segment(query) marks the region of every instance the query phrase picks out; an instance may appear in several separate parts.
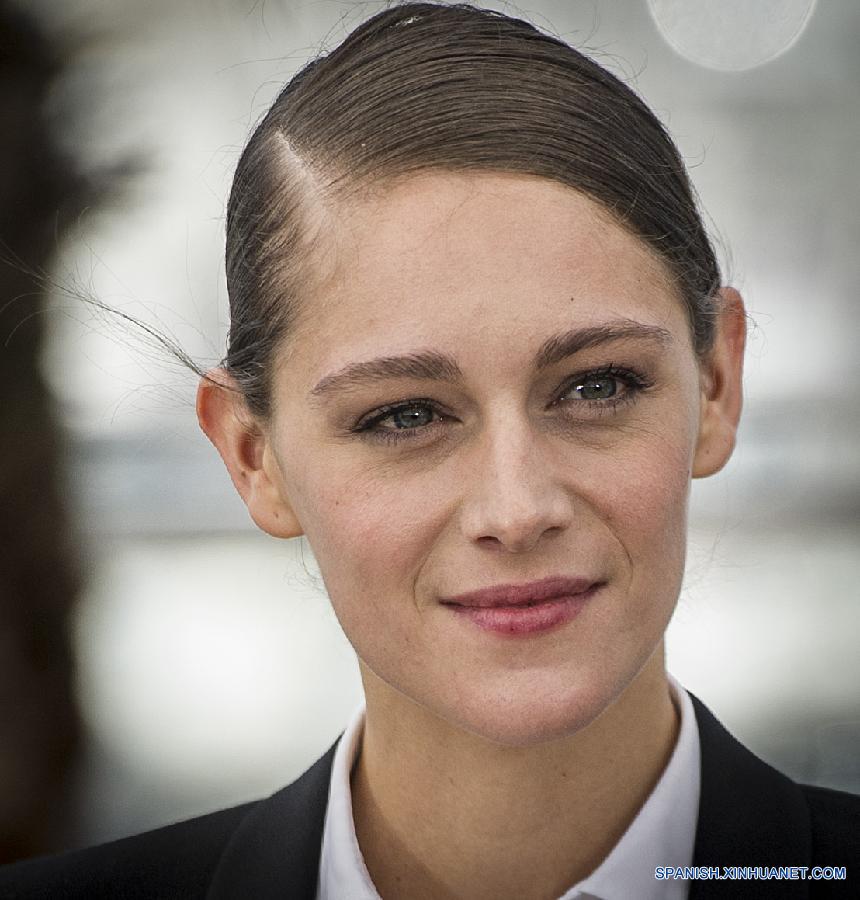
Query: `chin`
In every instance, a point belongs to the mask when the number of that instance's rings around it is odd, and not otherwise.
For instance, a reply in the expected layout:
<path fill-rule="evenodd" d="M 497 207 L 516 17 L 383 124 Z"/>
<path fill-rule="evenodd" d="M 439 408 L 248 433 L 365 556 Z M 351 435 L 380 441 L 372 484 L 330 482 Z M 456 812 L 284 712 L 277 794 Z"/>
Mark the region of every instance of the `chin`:
<path fill-rule="evenodd" d="M 591 725 L 615 700 L 624 688 L 615 689 L 612 685 L 592 685 L 576 690 L 536 689 L 521 691 L 517 697 L 503 696 L 477 698 L 475 702 L 458 710 L 450 721 L 458 727 L 488 741 L 502 746 L 524 748 L 570 737 Z"/>

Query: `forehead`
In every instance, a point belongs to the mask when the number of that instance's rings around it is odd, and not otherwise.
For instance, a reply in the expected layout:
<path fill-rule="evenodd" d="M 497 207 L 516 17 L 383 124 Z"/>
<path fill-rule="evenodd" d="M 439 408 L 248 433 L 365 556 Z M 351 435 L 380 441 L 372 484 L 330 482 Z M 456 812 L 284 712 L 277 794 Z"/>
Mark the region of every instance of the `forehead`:
<path fill-rule="evenodd" d="M 330 236 L 334 270 L 314 298 L 304 305 L 296 336 L 296 348 L 305 365 L 329 367 L 381 351 L 395 353 L 444 342 L 454 344 L 468 337 L 471 346 L 490 354 L 521 337 L 524 354 L 545 334 L 563 327 L 600 325 L 609 320 L 629 319 L 675 331 L 688 330 L 686 314 L 667 267 L 650 247 L 617 223 L 605 209 L 578 191 L 544 178 L 516 174 L 431 172 L 400 179 L 337 208 Z"/>

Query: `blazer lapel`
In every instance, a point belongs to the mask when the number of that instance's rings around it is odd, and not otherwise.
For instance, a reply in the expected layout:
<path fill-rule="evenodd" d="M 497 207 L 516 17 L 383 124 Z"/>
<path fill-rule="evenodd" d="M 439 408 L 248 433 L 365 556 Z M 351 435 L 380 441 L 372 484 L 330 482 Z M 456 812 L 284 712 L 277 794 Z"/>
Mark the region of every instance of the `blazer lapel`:
<path fill-rule="evenodd" d="M 320 759 L 297 780 L 271 797 L 258 803 L 242 821 L 224 851 L 215 870 L 207 895 L 207 900 L 234 900 L 238 897 L 270 900 L 315 900 L 324 823 L 335 743 Z"/>
<path fill-rule="evenodd" d="M 705 867 L 742 866 L 811 866 L 811 822 L 803 790 L 739 744 L 698 699 L 691 694 L 699 730 L 701 750 L 701 792 L 693 865 Z M 231 900 L 244 896 L 262 900 L 315 900 L 325 814 L 335 745 L 294 783 L 254 806 L 236 830 L 221 857 L 210 884 L 206 900 Z M 809 882 L 781 880 L 732 881 L 698 880 L 691 882 L 689 900 L 724 900 L 728 897 L 755 897 L 760 900 L 807 900 Z"/>
<path fill-rule="evenodd" d="M 800 787 L 762 761 L 739 743 L 695 696 L 691 695 L 697 718 L 701 747 L 701 795 L 693 865 L 721 868 L 725 866 L 811 866 L 811 824 L 807 803 Z M 785 880 L 728 881 L 696 880 L 691 883 L 690 900 L 716 900 L 734 896 L 781 900 L 800 900 L 809 896 L 808 882 Z"/>

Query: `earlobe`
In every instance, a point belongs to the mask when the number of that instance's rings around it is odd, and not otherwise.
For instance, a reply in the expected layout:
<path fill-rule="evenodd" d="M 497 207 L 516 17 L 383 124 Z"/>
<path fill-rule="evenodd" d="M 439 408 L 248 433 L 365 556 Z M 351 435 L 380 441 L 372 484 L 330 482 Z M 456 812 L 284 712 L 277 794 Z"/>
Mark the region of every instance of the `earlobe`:
<path fill-rule="evenodd" d="M 742 406 L 742 386 L 743 362 L 746 339 L 746 314 L 741 296 L 735 289 L 727 287 L 720 289 L 714 343 L 706 360 L 702 362 L 700 419 L 698 439 L 693 461 L 692 475 L 697 478 L 709 476 L 723 468 L 734 450 L 736 434 Z"/>
<path fill-rule="evenodd" d="M 287 538 L 299 536 L 304 532 L 288 501 L 280 471 L 268 437 L 248 410 L 241 392 L 230 375 L 223 369 L 212 369 L 201 379 L 198 387 L 196 408 L 200 426 L 219 453 L 238 492 L 244 501 L 253 520 L 258 527 L 274 537 Z"/>

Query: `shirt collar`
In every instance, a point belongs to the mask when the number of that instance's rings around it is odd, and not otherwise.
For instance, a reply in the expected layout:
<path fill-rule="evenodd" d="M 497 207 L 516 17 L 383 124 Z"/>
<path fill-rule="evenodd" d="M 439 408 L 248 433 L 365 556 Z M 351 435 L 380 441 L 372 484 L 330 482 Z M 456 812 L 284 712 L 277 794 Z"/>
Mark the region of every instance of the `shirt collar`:
<path fill-rule="evenodd" d="M 320 873 L 317 900 L 339 900 L 347 897 L 351 900 L 380 900 L 366 867 L 358 843 L 353 822 L 350 782 L 351 771 L 358 755 L 363 732 L 365 709 L 363 702 L 353 715 L 336 749 L 332 767 L 328 803 L 325 820 L 320 862 Z"/>
<path fill-rule="evenodd" d="M 686 690 L 670 675 L 670 690 L 680 717 L 679 734 L 671 757 L 660 779 L 630 825 L 600 866 L 585 879 L 564 894 L 562 900 L 577 900 L 581 894 L 592 895 L 603 900 L 628 900 L 631 896 L 641 900 L 684 900 L 688 894 L 688 881 L 659 881 L 655 879 L 655 868 L 659 866 L 691 866 L 698 814 L 701 772 L 698 728 L 692 702 Z"/>
<path fill-rule="evenodd" d="M 559 900 L 584 900 L 588 897 L 609 900 L 684 900 L 689 892 L 686 881 L 656 881 L 654 871 L 657 866 L 691 866 L 699 803 L 701 769 L 698 726 L 691 700 L 685 689 L 670 675 L 670 691 L 680 717 L 680 726 L 676 745 L 662 776 L 630 825 L 601 865 L 585 879 L 569 889 Z M 380 900 L 363 860 L 356 836 L 352 814 L 350 775 L 359 750 L 364 722 L 363 704 L 354 714 L 337 747 L 333 764 L 324 829 L 317 900 L 337 900 L 346 896 L 353 900 Z"/>

